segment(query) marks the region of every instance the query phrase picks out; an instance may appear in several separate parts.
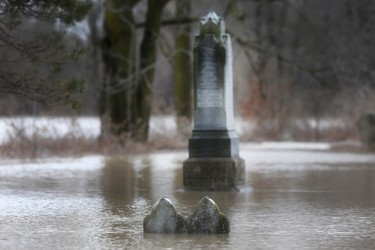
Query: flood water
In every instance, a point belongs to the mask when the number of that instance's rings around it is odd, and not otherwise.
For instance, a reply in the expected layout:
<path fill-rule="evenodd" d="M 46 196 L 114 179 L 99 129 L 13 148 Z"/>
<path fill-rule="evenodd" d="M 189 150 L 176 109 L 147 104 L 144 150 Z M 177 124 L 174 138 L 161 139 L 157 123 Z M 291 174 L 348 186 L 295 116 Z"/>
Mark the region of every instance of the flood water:
<path fill-rule="evenodd" d="M 53 159 L 30 163 L 0 161 L 0 249 L 193 249 L 374 249 L 375 243 L 375 154 L 332 152 L 322 147 L 285 147 L 281 144 L 277 147 L 251 144 L 241 146 L 241 155 L 246 160 L 247 186 L 240 192 L 184 192 L 182 185 L 182 161 L 188 157 L 185 152 L 168 152 L 108 159 L 101 156 L 91 156 L 78 159 Z M 142 221 L 154 203 L 162 196 L 169 197 L 178 212 L 186 216 L 191 213 L 196 203 L 206 194 L 216 201 L 222 212 L 226 214 L 231 223 L 231 233 L 227 235 L 143 235 Z"/>

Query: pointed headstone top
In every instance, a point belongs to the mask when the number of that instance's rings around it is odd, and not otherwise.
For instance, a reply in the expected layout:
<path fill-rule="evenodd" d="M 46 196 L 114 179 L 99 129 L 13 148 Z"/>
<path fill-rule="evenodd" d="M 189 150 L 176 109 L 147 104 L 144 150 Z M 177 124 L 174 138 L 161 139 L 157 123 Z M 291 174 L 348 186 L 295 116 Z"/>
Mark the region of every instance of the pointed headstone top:
<path fill-rule="evenodd" d="M 150 213 L 145 218 L 143 222 L 144 232 L 147 233 L 184 233 L 187 231 L 185 219 L 180 215 L 176 211 L 173 205 L 169 199 L 165 197 L 162 197 L 156 202 L 152 208 Z"/>
<path fill-rule="evenodd" d="M 219 214 L 220 212 L 218 207 L 216 203 L 210 198 L 206 196 L 200 200 L 197 205 L 195 209 L 195 213 L 200 216 L 203 214 L 207 213 L 213 215 Z"/>
<path fill-rule="evenodd" d="M 230 230 L 229 221 L 225 215 L 221 213 L 216 203 L 210 198 L 206 196 L 199 201 L 195 208 L 193 214 L 188 217 L 187 220 L 189 227 L 189 233 L 212 234 L 228 234 Z"/>
<path fill-rule="evenodd" d="M 165 207 L 172 208 L 173 206 L 173 205 L 170 200 L 166 197 L 164 197 L 160 198 L 153 206 L 153 209 L 157 209 L 159 207 Z"/>
<path fill-rule="evenodd" d="M 211 11 L 205 16 L 201 17 L 200 26 L 201 26 L 200 33 L 202 35 L 209 33 L 214 34 L 219 37 L 225 33 L 225 25 L 223 19 L 216 14 L 215 12 Z"/>
<path fill-rule="evenodd" d="M 204 15 L 201 19 L 201 22 L 203 25 L 210 21 L 211 22 L 216 23 L 214 24 L 218 24 L 221 18 L 214 12 L 212 11 L 210 12 L 205 16 Z"/>

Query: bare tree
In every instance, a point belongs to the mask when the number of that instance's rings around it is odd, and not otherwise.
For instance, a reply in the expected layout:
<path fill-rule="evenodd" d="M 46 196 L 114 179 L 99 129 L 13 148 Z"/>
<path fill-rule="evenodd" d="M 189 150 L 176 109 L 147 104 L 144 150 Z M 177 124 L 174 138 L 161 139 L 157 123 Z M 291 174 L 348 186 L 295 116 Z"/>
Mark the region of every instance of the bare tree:
<path fill-rule="evenodd" d="M 347 117 L 348 128 L 352 128 L 351 120 L 370 107 L 371 99 L 375 90 L 374 85 L 373 60 L 375 51 L 371 45 L 375 39 L 374 35 L 375 19 L 372 14 L 375 8 L 374 2 L 366 0 L 354 1 L 347 0 L 339 1 L 310 1 L 276 0 L 247 1 L 240 0 L 232 2 L 232 7 L 229 16 L 235 17 L 236 28 L 230 30 L 236 43 L 247 57 L 252 70 L 249 76 L 250 100 L 245 108 L 256 118 L 267 119 L 261 120 L 262 124 L 277 124 L 279 138 L 283 138 L 284 132 L 293 133 L 297 130 L 291 124 L 293 120 L 302 118 L 315 120 L 314 133 L 309 139 L 320 139 L 319 130 L 320 120 L 324 118 Z"/>
<path fill-rule="evenodd" d="M 143 36 L 138 53 L 136 29 L 137 27 L 133 13 L 133 9 L 140 0 L 131 0 L 125 1 L 111 0 L 107 2 L 104 22 L 105 32 L 105 36 L 103 40 L 103 56 L 105 64 L 106 78 L 102 101 L 106 102 L 110 114 L 111 120 L 112 132 L 118 135 L 129 133 L 135 140 L 146 141 L 148 136 L 148 126 L 151 113 L 152 88 L 156 58 L 157 41 L 160 29 L 162 12 L 169 0 L 151 0 L 147 1 L 147 9 L 145 21 L 142 25 L 143 29 Z"/>
<path fill-rule="evenodd" d="M 3 0 L 0 4 L 0 54 L 2 58 L 0 65 L 0 92 L 15 94 L 24 96 L 40 102 L 63 102 L 75 105 L 74 98 L 75 93 L 82 91 L 83 83 L 80 79 L 58 75 L 68 61 L 75 60 L 82 54 L 83 50 L 82 46 L 74 46 L 68 51 L 62 39 L 65 34 L 64 25 L 70 25 L 82 19 L 90 8 L 91 4 L 89 0 L 79 1 L 71 0 L 63 1 L 51 0 L 27 1 Z"/>
<path fill-rule="evenodd" d="M 191 95 L 192 73 L 192 59 L 191 36 L 191 24 L 184 24 L 183 21 L 190 18 L 191 6 L 191 2 L 188 0 L 176 0 L 176 19 L 181 22 L 178 23 L 175 38 L 174 83 L 174 95 L 177 119 L 177 124 L 179 133 L 184 133 L 189 126 L 187 125 L 190 121 L 192 109 L 191 106 Z"/>

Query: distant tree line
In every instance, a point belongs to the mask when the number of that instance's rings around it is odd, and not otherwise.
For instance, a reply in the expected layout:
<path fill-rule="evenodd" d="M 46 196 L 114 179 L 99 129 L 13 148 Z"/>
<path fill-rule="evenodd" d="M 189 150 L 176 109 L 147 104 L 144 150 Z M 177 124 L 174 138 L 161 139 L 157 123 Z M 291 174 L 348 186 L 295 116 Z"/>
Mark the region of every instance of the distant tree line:
<path fill-rule="evenodd" d="M 266 1 L 237 1 L 235 8 L 237 15 L 238 24 L 233 32 L 238 44 L 243 50 L 247 57 L 252 70 L 249 77 L 249 83 L 250 93 L 247 104 L 243 106 L 244 113 L 259 121 L 260 126 L 267 130 L 267 126 L 271 125 L 270 137 L 272 133 L 282 136 L 284 131 L 292 133 L 298 130 L 291 124 L 297 119 L 314 120 L 318 125 L 322 119 L 338 118 L 344 120 L 349 130 L 354 131 L 356 121 L 361 114 L 367 110 L 375 108 L 374 96 L 375 86 L 374 75 L 375 49 L 372 45 L 375 41 L 375 18 L 373 14 L 375 10 L 375 2 L 368 0 L 350 1 L 352 0 L 328 1 L 321 0 L 309 1 L 283 0 L 270 0 Z M 319 140 L 319 132 L 317 129 L 313 135 L 314 139 Z"/>
<path fill-rule="evenodd" d="M 326 117 L 345 117 L 349 120 L 359 116 L 361 112 L 374 107 L 374 51 L 375 3 L 370 0 L 299 1 L 295 0 L 225 0 L 221 1 L 199 0 L 97 0 L 91 3 L 87 1 L 15 1 L 7 0 L 0 3 L 0 92 L 21 95 L 42 102 L 62 102 L 77 106 L 80 100 L 84 106 L 91 105 L 108 125 L 109 134 L 130 136 L 134 140 L 145 141 L 148 137 L 148 126 L 152 110 L 155 105 L 154 95 L 162 88 L 170 89 L 167 93 L 179 122 L 182 127 L 189 123 L 191 112 L 192 51 L 194 35 L 198 30 L 197 19 L 212 9 L 226 19 L 228 33 L 232 36 L 234 51 L 235 88 L 238 101 L 237 109 L 243 115 L 259 123 L 265 136 L 281 139 L 285 131 L 295 131 L 291 124 L 297 119 L 313 120 L 318 123 Z M 86 48 L 74 43 L 80 39 L 65 29 L 83 18 L 87 20 L 88 32 L 82 42 Z M 66 68 L 77 59 L 80 67 Z M 314 138 L 319 139 L 319 131 L 315 131 Z M 77 96 L 83 90 L 85 98 Z M 166 73 L 168 78 L 157 78 Z M 76 70 L 85 68 L 85 72 Z M 85 53 L 83 60 L 78 60 Z"/>

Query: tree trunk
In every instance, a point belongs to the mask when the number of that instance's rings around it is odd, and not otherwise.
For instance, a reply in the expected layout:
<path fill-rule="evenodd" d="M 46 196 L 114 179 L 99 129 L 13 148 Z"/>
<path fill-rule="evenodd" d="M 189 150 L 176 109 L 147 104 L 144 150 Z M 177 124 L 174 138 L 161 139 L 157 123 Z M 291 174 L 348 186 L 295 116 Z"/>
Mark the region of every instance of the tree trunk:
<path fill-rule="evenodd" d="M 187 129 L 191 119 L 191 80 L 192 82 L 191 61 L 190 36 L 191 30 L 189 24 L 181 24 L 176 28 L 178 28 L 177 33 L 175 39 L 175 49 L 176 47 L 174 76 L 175 80 L 174 85 L 174 93 L 177 117 L 177 126 L 179 133 L 186 134 L 188 129 Z M 191 5 L 190 0 L 177 0 L 176 7 L 176 16 L 177 20 L 183 20 L 189 18 L 190 14 L 190 9 Z"/>
<path fill-rule="evenodd" d="M 130 131 L 130 117 L 129 110 L 132 82 L 135 66 L 135 24 L 132 10 L 134 5 L 140 0 L 130 0 L 126 1 L 120 0 L 107 0 L 104 23 L 105 35 L 103 42 L 103 59 L 105 66 L 105 70 L 107 86 L 104 85 L 102 97 L 102 101 L 108 100 L 108 105 L 111 123 L 111 132 L 117 135 L 120 135 Z M 106 107 L 103 102 L 100 107 Z"/>
<path fill-rule="evenodd" d="M 169 0 L 149 0 L 148 5 L 143 38 L 140 49 L 140 75 L 138 83 L 135 87 L 132 99 L 132 123 L 133 129 L 132 138 L 138 141 L 146 141 L 148 137 L 149 121 L 150 120 L 152 96 L 152 86 L 154 75 L 154 66 L 156 59 L 156 44 L 160 29 L 162 12 Z"/>

